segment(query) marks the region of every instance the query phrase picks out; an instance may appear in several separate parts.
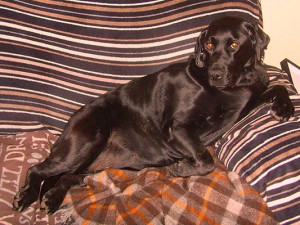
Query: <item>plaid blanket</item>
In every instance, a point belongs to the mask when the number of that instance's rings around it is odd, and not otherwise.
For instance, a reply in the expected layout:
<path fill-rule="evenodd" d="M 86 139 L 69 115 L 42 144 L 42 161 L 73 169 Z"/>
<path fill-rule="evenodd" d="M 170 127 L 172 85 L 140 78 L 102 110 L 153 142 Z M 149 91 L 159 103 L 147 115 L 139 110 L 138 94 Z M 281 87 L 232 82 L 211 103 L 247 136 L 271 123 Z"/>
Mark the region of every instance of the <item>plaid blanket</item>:
<path fill-rule="evenodd" d="M 168 172 L 167 168 L 148 168 L 137 172 L 131 171 L 110 169 L 97 174 L 91 175 L 85 178 L 86 187 L 78 187 L 72 189 L 65 200 L 64 205 L 60 212 L 64 214 L 67 224 L 151 224 L 155 225 L 164 224 L 174 225 L 175 224 L 223 224 L 277 224 L 266 205 L 258 193 L 234 172 L 227 172 L 222 164 L 217 160 L 217 168 L 210 174 L 206 176 L 194 176 L 187 178 L 172 177 Z"/>

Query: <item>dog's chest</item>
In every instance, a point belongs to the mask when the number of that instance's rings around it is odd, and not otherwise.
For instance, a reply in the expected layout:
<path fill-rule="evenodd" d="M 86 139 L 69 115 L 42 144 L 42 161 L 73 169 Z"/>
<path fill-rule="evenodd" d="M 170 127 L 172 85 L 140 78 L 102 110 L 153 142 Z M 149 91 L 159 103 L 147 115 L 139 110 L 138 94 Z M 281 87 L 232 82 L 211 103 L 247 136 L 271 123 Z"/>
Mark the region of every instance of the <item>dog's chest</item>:
<path fill-rule="evenodd" d="M 197 109 L 199 114 L 207 123 L 207 125 L 215 126 L 216 124 L 221 122 L 225 120 L 237 120 L 242 111 L 243 111 L 249 102 L 251 98 L 251 92 L 246 89 L 236 89 L 238 90 L 223 91 L 215 92 L 209 95 L 204 103 L 203 99 L 198 99 L 199 103 Z"/>

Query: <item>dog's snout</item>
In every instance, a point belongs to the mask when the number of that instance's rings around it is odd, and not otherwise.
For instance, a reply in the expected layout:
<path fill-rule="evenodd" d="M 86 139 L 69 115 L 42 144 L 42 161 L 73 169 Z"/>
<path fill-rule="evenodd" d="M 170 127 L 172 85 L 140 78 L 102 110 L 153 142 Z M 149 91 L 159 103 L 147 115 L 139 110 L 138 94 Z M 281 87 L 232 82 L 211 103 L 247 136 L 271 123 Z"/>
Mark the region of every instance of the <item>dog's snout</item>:
<path fill-rule="evenodd" d="M 222 79 L 226 74 L 226 69 L 220 65 L 215 65 L 211 67 L 210 67 L 208 71 L 209 77 L 209 79 L 216 81 Z"/>

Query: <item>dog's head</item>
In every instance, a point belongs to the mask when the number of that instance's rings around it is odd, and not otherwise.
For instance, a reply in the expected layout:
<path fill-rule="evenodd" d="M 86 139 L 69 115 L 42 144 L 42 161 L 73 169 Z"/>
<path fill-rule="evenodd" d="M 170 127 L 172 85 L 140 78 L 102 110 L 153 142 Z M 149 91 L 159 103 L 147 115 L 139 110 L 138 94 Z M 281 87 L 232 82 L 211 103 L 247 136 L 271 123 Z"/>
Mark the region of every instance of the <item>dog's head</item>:
<path fill-rule="evenodd" d="M 240 83 L 251 82 L 250 80 L 254 70 L 261 65 L 264 56 L 264 52 L 269 42 L 269 37 L 257 26 L 249 23 L 238 17 L 223 17 L 223 18 L 213 21 L 206 30 L 202 31 L 198 39 L 195 49 L 195 62 L 198 67 L 206 68 L 208 73 L 208 81 L 210 85 L 221 89 L 225 88 L 238 86 Z M 266 77 L 261 77 L 263 83 Z M 249 79 L 249 74 L 251 75 Z M 244 78 L 240 76 L 245 76 Z"/>

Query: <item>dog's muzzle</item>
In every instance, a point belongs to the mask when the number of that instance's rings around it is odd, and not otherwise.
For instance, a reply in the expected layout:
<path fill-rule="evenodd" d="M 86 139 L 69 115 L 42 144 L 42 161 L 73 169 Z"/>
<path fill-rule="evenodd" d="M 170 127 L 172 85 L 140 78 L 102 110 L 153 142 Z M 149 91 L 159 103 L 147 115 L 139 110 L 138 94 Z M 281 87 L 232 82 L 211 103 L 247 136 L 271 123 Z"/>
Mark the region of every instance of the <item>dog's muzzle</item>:
<path fill-rule="evenodd" d="M 210 85 L 210 86 L 215 87 L 219 89 L 222 89 L 233 86 L 235 81 L 234 80 L 234 76 L 232 76 L 226 68 L 226 66 L 216 64 L 211 67 L 208 68 L 208 81 Z"/>
<path fill-rule="evenodd" d="M 225 66 L 217 64 L 214 65 L 209 67 L 208 70 L 208 77 L 210 81 L 216 82 L 220 82 L 225 76 L 226 78 L 227 71 Z"/>

